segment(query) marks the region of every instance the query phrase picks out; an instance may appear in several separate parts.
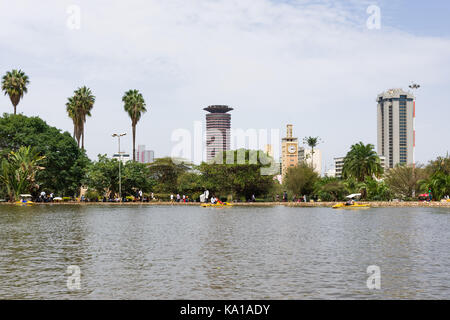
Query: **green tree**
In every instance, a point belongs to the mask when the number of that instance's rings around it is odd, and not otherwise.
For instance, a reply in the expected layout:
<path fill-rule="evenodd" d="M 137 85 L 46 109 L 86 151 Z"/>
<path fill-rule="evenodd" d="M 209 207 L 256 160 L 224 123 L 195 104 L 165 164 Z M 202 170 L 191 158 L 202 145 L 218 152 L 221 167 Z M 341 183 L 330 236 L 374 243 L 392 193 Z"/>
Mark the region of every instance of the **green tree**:
<path fill-rule="evenodd" d="M 132 127 L 133 149 L 133 161 L 135 161 L 136 152 L 135 151 L 136 129 L 137 124 L 141 118 L 142 114 L 146 112 L 146 104 L 142 95 L 138 90 L 130 90 L 126 92 L 122 98 L 123 103 L 124 101 L 124 109 L 128 114 L 132 122 Z"/>
<path fill-rule="evenodd" d="M 289 167 L 284 178 L 284 183 L 287 189 L 297 196 L 304 195 L 309 196 L 313 194 L 315 188 L 315 184 L 319 177 L 317 173 L 308 164 L 302 163 L 294 167 Z"/>
<path fill-rule="evenodd" d="M 154 180 L 156 184 L 154 187 L 155 191 L 161 193 L 174 193 L 179 192 L 177 183 L 179 176 L 192 169 L 191 165 L 181 162 L 174 162 L 173 158 L 165 157 L 167 158 L 162 158 L 154 159 L 156 160 L 148 165 L 150 173 L 150 177 Z"/>
<path fill-rule="evenodd" d="M 423 168 L 419 166 L 413 167 L 412 165 L 398 164 L 393 168 L 389 169 L 385 174 L 385 181 L 387 185 L 390 189 L 395 197 L 401 199 L 407 199 L 412 198 L 413 194 L 417 194 L 420 192 L 420 188 L 419 181 L 426 179 L 428 175 Z"/>
<path fill-rule="evenodd" d="M 116 159 L 111 159 L 104 155 L 98 155 L 98 160 L 91 163 L 86 173 L 85 184 L 90 190 L 94 190 L 101 196 L 109 195 L 112 197 L 118 194 L 119 188 L 119 161 Z M 156 183 L 151 177 L 149 167 L 145 164 L 131 161 L 127 161 L 122 167 L 121 172 L 121 176 L 122 196 L 135 196 L 138 191 L 149 192 Z"/>
<path fill-rule="evenodd" d="M 425 192 L 431 191 L 433 195 L 434 199 L 438 200 L 442 199 L 445 195 L 450 195 L 450 158 L 448 154 L 444 157 L 439 157 L 435 160 L 431 161 L 425 168 L 425 170 L 429 176 L 419 182 L 422 191 Z"/>
<path fill-rule="evenodd" d="M 448 154 L 444 157 L 440 156 L 435 160 L 430 161 L 426 168 L 425 168 L 427 172 L 431 175 L 432 175 L 438 172 L 448 175 L 450 175 L 450 157 Z"/>
<path fill-rule="evenodd" d="M 87 170 L 85 179 L 84 184 L 90 189 L 95 190 L 101 197 L 109 193 L 113 196 L 118 193 L 119 189 L 119 161 L 116 159 L 108 159 L 106 155 L 98 155 L 98 160 L 90 164 Z"/>
<path fill-rule="evenodd" d="M 388 185 L 383 181 L 378 181 L 375 179 L 371 178 L 367 178 L 365 183 L 367 192 L 367 199 L 373 201 L 387 201 L 392 199 L 392 193 Z"/>
<path fill-rule="evenodd" d="M 343 200 L 348 193 L 348 191 L 342 180 L 335 178 L 324 177 L 326 178 L 319 179 L 315 185 L 315 194 L 323 201 L 336 201 Z"/>
<path fill-rule="evenodd" d="M 440 172 L 435 173 L 427 179 L 420 180 L 419 183 L 421 192 L 428 193 L 430 190 L 435 200 L 440 200 L 445 196 L 450 194 L 450 176 Z"/>
<path fill-rule="evenodd" d="M 311 149 L 311 167 L 313 166 L 314 156 L 314 149 L 321 141 L 320 137 L 315 137 L 309 136 L 304 138 L 304 143 L 308 145 Z"/>
<path fill-rule="evenodd" d="M 380 177 L 383 173 L 383 169 L 381 165 L 380 159 L 374 150 L 374 146 L 371 144 L 364 145 L 361 141 L 357 144 L 352 145 L 350 150 L 347 154 L 344 160 L 343 171 L 343 178 L 355 178 L 359 182 L 364 182 L 367 177 Z"/>
<path fill-rule="evenodd" d="M 256 197 L 265 196 L 270 192 L 274 184 L 273 175 L 265 174 L 264 169 L 270 168 L 271 163 L 270 158 L 262 151 L 240 149 L 219 153 L 211 163 L 202 163 L 198 168 L 202 175 L 203 186 L 216 196 L 220 195 L 224 197 L 230 195 L 239 198 L 251 199 L 254 194 Z"/>
<path fill-rule="evenodd" d="M 364 193 L 365 188 L 366 190 L 366 186 L 365 182 L 359 182 L 354 178 L 348 178 L 342 181 L 343 184 L 346 188 L 349 194 L 350 193 Z"/>
<path fill-rule="evenodd" d="M 14 109 L 14 115 L 16 115 L 16 108 L 21 99 L 26 92 L 27 94 L 27 86 L 29 82 L 28 76 L 21 70 L 14 70 L 8 72 L 3 76 L 2 83 L 2 89 L 6 95 L 8 95 L 13 105 Z"/>
<path fill-rule="evenodd" d="M 191 172 L 186 172 L 182 174 L 178 178 L 177 183 L 178 187 L 178 191 L 182 194 L 188 195 L 192 200 L 198 200 L 199 196 L 203 193 L 205 189 L 203 184 L 202 177 L 198 172 L 190 171 Z"/>
<path fill-rule="evenodd" d="M 58 129 L 50 126 L 38 117 L 27 117 L 23 115 L 4 114 L 0 119 L 0 157 L 6 158 L 11 151 L 17 151 L 22 146 L 32 146 L 36 152 L 46 157 L 40 164 L 47 169 L 37 172 L 36 179 L 41 188 L 62 196 L 68 195 L 72 196 L 78 193 L 81 185 L 81 181 L 84 176 L 87 165 L 89 160 L 83 150 L 79 149 L 76 142 L 68 132 L 62 132 Z"/>
<path fill-rule="evenodd" d="M 74 91 L 73 97 L 69 97 L 66 105 L 66 109 L 68 116 L 72 119 L 74 126 L 74 137 L 77 141 L 79 148 L 81 142 L 81 148 L 84 149 L 84 129 L 86 121 L 86 117 L 91 115 L 91 111 L 95 102 L 95 97 L 90 89 L 85 86 L 83 86 Z"/>
<path fill-rule="evenodd" d="M 39 187 L 36 182 L 36 175 L 38 171 L 44 169 L 40 164 L 45 157 L 39 155 L 39 153 L 32 149 L 30 146 L 26 147 L 22 146 L 18 151 L 11 151 L 6 159 L 2 159 L 0 174 L 0 181 L 5 185 L 10 201 L 14 201 L 18 199 L 20 194 L 27 193 L 31 193 L 31 190 Z"/>
<path fill-rule="evenodd" d="M 150 192 L 156 184 L 155 180 L 151 178 L 150 170 L 147 164 L 145 164 L 133 161 L 127 161 L 123 167 L 122 174 L 122 192 L 125 196 L 130 195 L 136 196 L 134 195 L 140 190 L 146 193 Z"/>

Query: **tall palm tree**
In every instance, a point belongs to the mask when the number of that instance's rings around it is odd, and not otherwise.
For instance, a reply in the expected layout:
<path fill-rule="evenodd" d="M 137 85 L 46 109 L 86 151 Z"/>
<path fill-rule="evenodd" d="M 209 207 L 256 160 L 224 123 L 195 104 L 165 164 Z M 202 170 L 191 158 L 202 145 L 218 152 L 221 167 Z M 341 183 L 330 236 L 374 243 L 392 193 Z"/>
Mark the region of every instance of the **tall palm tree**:
<path fill-rule="evenodd" d="M 344 160 L 343 171 L 343 178 L 355 178 L 359 182 L 365 182 L 366 177 L 380 177 L 383 173 L 383 169 L 381 165 L 380 159 L 377 154 L 374 150 L 374 146 L 371 144 L 364 145 L 361 141 L 357 144 L 352 145 L 350 150 L 347 154 Z"/>
<path fill-rule="evenodd" d="M 133 149 L 133 161 L 135 161 L 135 146 L 136 130 L 136 126 L 140 119 L 143 113 L 147 111 L 145 107 L 146 105 L 143 97 L 141 93 L 137 90 L 130 90 L 126 92 L 122 98 L 123 103 L 124 101 L 124 109 L 128 114 L 131 119 L 132 123 L 132 127 Z"/>
<path fill-rule="evenodd" d="M 91 116 L 91 111 L 95 102 L 95 97 L 90 89 L 85 86 L 83 86 L 74 91 L 74 96 L 68 98 L 68 102 L 66 104 L 66 109 L 68 116 L 72 119 L 74 126 L 74 138 L 77 140 L 78 146 L 84 149 L 84 128 L 87 116 Z"/>
<path fill-rule="evenodd" d="M 320 137 L 316 137 L 308 136 L 310 137 L 305 137 L 303 140 L 304 143 L 308 145 L 311 149 L 311 167 L 313 167 L 314 153 L 314 149 L 321 141 Z"/>
<path fill-rule="evenodd" d="M 21 70 L 15 70 L 9 71 L 5 74 L 2 79 L 2 89 L 5 93 L 5 95 L 8 94 L 13 105 L 14 109 L 14 114 L 16 114 L 16 108 L 20 100 L 27 91 L 27 86 L 29 82 L 28 76 Z"/>
<path fill-rule="evenodd" d="M 73 122 L 74 127 L 73 134 L 73 138 L 77 140 L 78 144 L 78 148 L 80 144 L 80 136 L 78 135 L 79 129 L 79 123 L 78 123 L 81 118 L 77 113 L 77 110 L 74 97 L 69 97 L 67 102 L 66 105 L 66 110 L 68 114 L 69 118 L 71 118 Z"/>

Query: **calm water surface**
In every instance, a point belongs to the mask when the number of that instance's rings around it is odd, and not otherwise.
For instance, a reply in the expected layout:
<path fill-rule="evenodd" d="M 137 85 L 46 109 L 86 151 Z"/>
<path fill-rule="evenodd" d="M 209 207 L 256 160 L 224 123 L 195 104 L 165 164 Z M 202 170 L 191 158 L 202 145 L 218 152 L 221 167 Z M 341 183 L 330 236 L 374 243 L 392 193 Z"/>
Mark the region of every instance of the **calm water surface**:
<path fill-rule="evenodd" d="M 333 210 L 329 208 L 247 207 L 235 207 L 226 209 L 173 206 L 90 206 L 48 205 L 28 207 L 4 206 L 0 207 L 0 299 L 259 299 L 450 299 L 450 209 L 414 208 L 375 208 L 361 211 Z M 366 285 L 367 276 L 366 269 L 370 264 L 381 267 L 381 290 L 369 290 Z M 81 268 L 81 290 L 68 291 L 66 270 L 72 264 Z"/>

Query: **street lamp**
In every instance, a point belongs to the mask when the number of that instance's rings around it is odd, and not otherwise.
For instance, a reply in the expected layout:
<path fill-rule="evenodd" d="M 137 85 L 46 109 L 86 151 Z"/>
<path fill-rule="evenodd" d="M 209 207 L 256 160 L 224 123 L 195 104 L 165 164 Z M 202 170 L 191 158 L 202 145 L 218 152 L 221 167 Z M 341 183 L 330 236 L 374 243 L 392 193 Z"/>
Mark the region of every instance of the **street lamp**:
<path fill-rule="evenodd" d="M 125 134 L 127 133 L 122 133 L 118 134 L 114 133 L 113 135 L 112 133 L 112 137 L 117 137 L 118 139 L 118 145 L 119 163 L 119 193 L 120 201 L 122 201 L 121 186 L 121 164 L 122 160 L 121 159 L 120 142 L 120 137 L 127 135 Z"/>

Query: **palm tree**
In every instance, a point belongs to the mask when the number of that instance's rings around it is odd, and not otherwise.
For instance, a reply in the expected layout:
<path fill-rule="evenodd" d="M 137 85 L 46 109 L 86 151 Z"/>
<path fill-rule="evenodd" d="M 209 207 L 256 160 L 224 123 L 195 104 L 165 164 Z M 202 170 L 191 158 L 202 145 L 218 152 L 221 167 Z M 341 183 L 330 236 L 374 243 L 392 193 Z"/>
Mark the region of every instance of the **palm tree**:
<path fill-rule="evenodd" d="M 307 144 L 311 149 L 311 167 L 313 167 L 314 155 L 314 149 L 321 141 L 320 137 L 316 137 L 308 136 L 310 137 L 305 137 L 303 140 L 304 144 Z"/>
<path fill-rule="evenodd" d="M 90 89 L 84 86 L 74 91 L 74 96 L 68 98 L 68 102 L 66 104 L 66 109 L 68 116 L 72 119 L 74 126 L 74 130 L 73 137 L 77 140 L 78 146 L 84 149 L 84 128 L 87 116 L 91 116 L 91 111 L 95 102 L 95 97 Z"/>
<path fill-rule="evenodd" d="M 5 93 L 5 95 L 8 94 L 13 105 L 14 109 L 14 114 L 16 114 L 16 108 L 20 100 L 27 91 L 27 86 L 29 82 L 28 76 L 21 70 L 13 70 L 8 72 L 3 76 L 2 83 L 2 89 Z"/>
<path fill-rule="evenodd" d="M 7 158 L 2 161 L 0 168 L 0 180 L 5 186 L 9 195 L 10 201 L 15 201 L 21 193 L 29 192 L 34 188 L 38 188 L 36 181 L 36 175 L 38 171 L 44 169 L 44 168 L 38 165 L 46 156 L 41 156 L 33 149 L 29 146 L 26 147 L 22 146 L 17 152 L 11 151 Z"/>
<path fill-rule="evenodd" d="M 69 118 L 71 118 L 73 122 L 74 126 L 73 134 L 73 138 L 77 140 L 78 144 L 78 148 L 80 146 L 80 142 L 79 129 L 80 128 L 79 121 L 82 118 L 77 114 L 77 110 L 74 97 L 69 97 L 67 102 L 66 105 L 66 110 L 68 114 Z"/>
<path fill-rule="evenodd" d="M 383 169 L 381 165 L 380 159 L 377 154 L 374 150 L 374 146 L 371 144 L 364 145 L 362 142 L 360 142 L 351 146 L 351 150 L 347 154 L 344 160 L 343 171 L 343 177 L 345 178 L 349 177 L 354 178 L 359 182 L 365 182 L 366 177 L 380 177 L 383 173 Z"/>
<path fill-rule="evenodd" d="M 132 123 L 132 127 L 133 149 L 133 161 L 135 161 L 135 146 L 136 130 L 136 126 L 142 115 L 144 113 L 147 111 L 145 107 L 146 105 L 143 97 L 141 93 L 137 90 L 130 90 L 126 92 L 122 98 L 123 103 L 124 101 L 124 109 L 128 114 L 131 119 Z"/>

